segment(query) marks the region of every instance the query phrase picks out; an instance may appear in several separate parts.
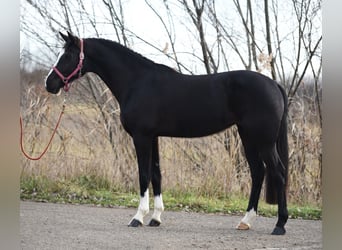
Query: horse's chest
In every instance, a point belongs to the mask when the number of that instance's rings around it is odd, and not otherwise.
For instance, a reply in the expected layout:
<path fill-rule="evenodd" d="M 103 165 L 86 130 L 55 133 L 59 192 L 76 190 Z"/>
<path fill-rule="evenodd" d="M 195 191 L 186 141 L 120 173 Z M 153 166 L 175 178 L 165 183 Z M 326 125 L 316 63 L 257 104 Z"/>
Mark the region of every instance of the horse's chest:
<path fill-rule="evenodd" d="M 123 109 L 121 112 L 120 116 L 121 122 L 125 130 L 130 134 L 134 134 L 135 132 L 150 133 L 153 129 L 155 127 L 156 119 L 156 113 L 151 110 L 147 110 L 142 107 L 137 106 L 137 108 L 126 110 L 128 109 Z"/>

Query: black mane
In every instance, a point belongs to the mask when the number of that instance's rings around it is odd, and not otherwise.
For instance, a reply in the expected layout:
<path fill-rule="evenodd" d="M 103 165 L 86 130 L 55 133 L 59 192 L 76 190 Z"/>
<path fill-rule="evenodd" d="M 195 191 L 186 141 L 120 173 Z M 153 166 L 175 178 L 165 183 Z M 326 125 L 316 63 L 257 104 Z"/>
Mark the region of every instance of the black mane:
<path fill-rule="evenodd" d="M 134 51 L 124 46 L 117 42 L 111 40 L 100 38 L 88 38 L 88 40 L 91 40 L 99 42 L 104 46 L 108 48 L 109 49 L 114 50 L 121 55 L 121 56 L 129 61 L 132 61 L 141 63 L 145 65 L 153 68 L 157 67 L 159 69 L 170 70 L 174 72 L 176 71 L 172 68 L 163 64 L 156 63 L 153 61 Z"/>

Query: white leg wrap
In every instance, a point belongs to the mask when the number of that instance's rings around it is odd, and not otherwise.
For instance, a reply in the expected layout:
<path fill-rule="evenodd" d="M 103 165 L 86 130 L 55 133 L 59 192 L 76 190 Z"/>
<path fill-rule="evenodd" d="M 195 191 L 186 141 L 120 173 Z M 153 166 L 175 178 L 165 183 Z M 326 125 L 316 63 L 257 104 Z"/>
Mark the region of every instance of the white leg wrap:
<path fill-rule="evenodd" d="M 249 210 L 251 211 L 246 212 L 245 216 L 244 216 L 240 222 L 237 227 L 239 229 L 247 229 L 251 228 L 252 225 L 255 220 L 257 215 L 255 210 L 253 209 Z M 248 227 L 245 227 L 246 226 Z"/>
<path fill-rule="evenodd" d="M 152 219 L 157 220 L 155 221 L 161 222 L 161 221 L 160 217 L 162 212 L 164 211 L 164 207 L 161 193 L 159 196 L 155 196 L 154 199 L 154 212 L 152 216 Z"/>
<path fill-rule="evenodd" d="M 149 213 L 149 192 L 148 188 L 145 192 L 143 197 L 140 197 L 140 201 L 137 213 L 136 214 L 133 218 L 143 223 L 143 217 Z"/>

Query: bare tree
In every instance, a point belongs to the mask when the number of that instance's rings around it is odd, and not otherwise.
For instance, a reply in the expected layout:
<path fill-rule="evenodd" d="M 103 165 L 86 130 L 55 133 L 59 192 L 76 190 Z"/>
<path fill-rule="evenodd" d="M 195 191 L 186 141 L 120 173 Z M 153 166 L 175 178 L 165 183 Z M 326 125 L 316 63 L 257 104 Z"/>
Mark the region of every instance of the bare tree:
<path fill-rule="evenodd" d="M 202 16 L 204 11 L 204 6 L 205 0 L 202 0 L 201 2 L 194 0 L 192 1 L 193 5 L 194 11 L 191 9 L 186 0 L 182 0 L 182 2 L 186 10 L 197 30 L 198 30 L 200 43 L 202 52 L 203 59 L 203 63 L 205 67 L 207 75 L 211 73 L 210 61 L 209 57 L 208 48 L 203 28 Z"/>
<path fill-rule="evenodd" d="M 264 0 L 265 15 L 266 31 L 266 39 L 267 43 L 268 53 L 271 57 L 271 62 L 270 60 L 271 68 L 272 78 L 275 79 L 276 79 L 276 75 L 274 66 L 274 62 L 272 48 L 272 44 L 270 32 L 270 26 L 269 13 L 268 0 Z"/>

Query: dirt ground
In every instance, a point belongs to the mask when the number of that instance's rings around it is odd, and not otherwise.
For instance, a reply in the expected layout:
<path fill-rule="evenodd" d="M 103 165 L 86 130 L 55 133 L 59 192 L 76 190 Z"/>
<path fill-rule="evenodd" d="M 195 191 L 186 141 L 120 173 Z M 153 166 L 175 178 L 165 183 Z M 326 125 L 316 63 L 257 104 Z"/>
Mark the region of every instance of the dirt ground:
<path fill-rule="evenodd" d="M 258 217 L 253 228 L 248 231 L 239 231 L 234 228 L 241 218 L 240 216 L 219 215 L 196 213 L 164 211 L 161 226 L 156 228 L 145 226 L 138 228 L 129 228 L 127 224 L 136 211 L 135 209 L 121 208 L 104 208 L 85 205 L 74 205 L 28 202 L 23 200 L 20 204 L 20 227 L 21 249 L 178 249 L 272 249 L 322 249 L 322 221 L 297 220 L 289 219 L 286 228 L 288 233 L 284 236 L 274 236 L 270 234 L 276 222 L 276 218 Z M 146 218 L 145 224 L 149 221 L 151 213 Z"/>

